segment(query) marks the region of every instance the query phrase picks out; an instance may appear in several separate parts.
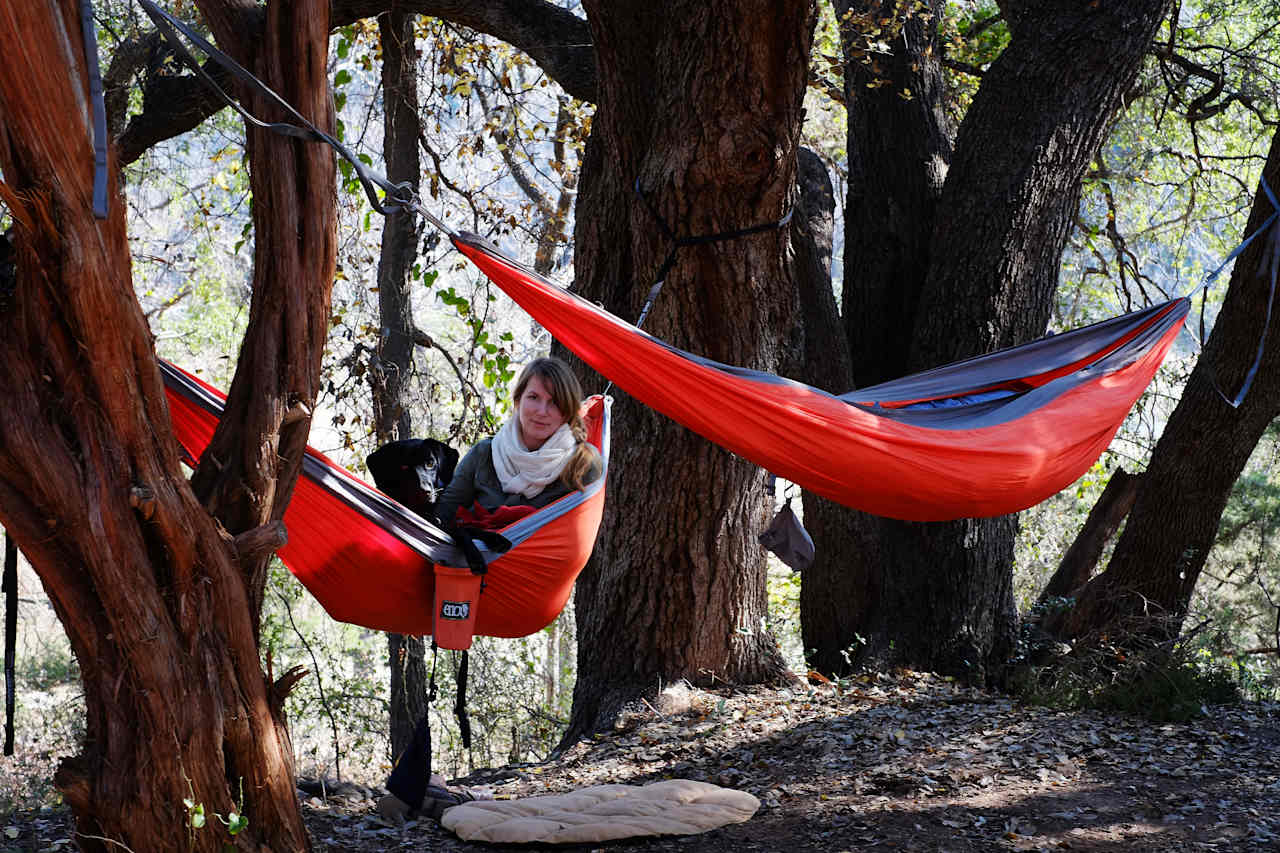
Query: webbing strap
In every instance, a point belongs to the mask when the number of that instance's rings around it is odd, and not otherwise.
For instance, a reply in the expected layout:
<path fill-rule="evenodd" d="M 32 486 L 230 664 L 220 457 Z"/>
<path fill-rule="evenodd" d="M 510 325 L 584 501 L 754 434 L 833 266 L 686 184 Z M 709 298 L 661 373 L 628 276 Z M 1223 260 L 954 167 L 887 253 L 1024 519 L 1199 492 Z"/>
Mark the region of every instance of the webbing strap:
<path fill-rule="evenodd" d="M 468 674 L 468 651 L 464 650 L 461 653 L 461 660 L 456 679 L 456 697 L 454 711 L 458 720 L 460 735 L 464 748 L 471 749 L 471 730 L 466 708 L 466 697 Z"/>
<path fill-rule="evenodd" d="M 138 0 L 161 34 L 183 61 L 249 124 L 287 136 L 328 144 L 353 167 L 374 211 L 384 215 L 403 210 L 413 210 L 451 237 L 456 236 L 455 231 L 420 205 L 408 182 L 395 184 L 367 166 L 338 140 L 321 130 L 253 74 L 182 22 L 161 9 L 151 0 Z M 251 114 L 221 88 L 188 51 L 174 31 L 178 31 L 210 58 L 297 122 L 264 122 Z M 386 194 L 385 201 L 378 198 L 376 188 L 381 188 Z"/>
<path fill-rule="evenodd" d="M 14 753 L 15 680 L 15 657 L 17 605 L 17 548 L 11 536 L 6 532 L 5 537 L 3 578 L 2 584 L 5 601 L 5 641 L 4 658 L 5 680 L 5 734 L 3 754 L 11 757 Z"/>
<path fill-rule="evenodd" d="M 709 234 L 678 237 L 644 192 L 637 177 L 634 187 L 637 195 L 658 224 L 663 233 L 677 248 L 725 241 L 781 228 L 789 223 L 794 213 L 794 206 L 780 219 L 776 221 L 763 223 L 736 230 Z"/>
<path fill-rule="evenodd" d="M 677 236 L 643 190 L 637 177 L 634 187 L 636 194 L 657 223 L 662 232 L 671 242 L 671 247 L 659 269 L 635 325 L 641 327 L 664 284 L 667 275 L 675 262 L 679 248 L 708 244 L 736 239 L 785 227 L 790 221 L 794 212 L 794 205 L 780 220 L 763 223 L 731 231 L 681 237 Z"/>
<path fill-rule="evenodd" d="M 432 666 L 429 679 L 428 694 L 428 703 L 434 702 L 437 696 L 436 673 L 436 669 L 438 661 L 438 655 L 439 647 L 433 635 L 432 642 Z"/>
<path fill-rule="evenodd" d="M 95 218 L 104 219 L 108 217 L 107 183 L 107 134 L 105 104 L 91 0 L 81 0 L 80 9 L 82 24 L 82 35 L 87 66 L 93 124 L 94 172 L 93 207 Z"/>
<path fill-rule="evenodd" d="M 794 213 L 794 207 L 788 210 L 781 219 L 730 231 L 707 234 L 678 237 L 643 190 L 637 177 L 634 187 L 637 195 L 672 245 L 664 261 L 655 277 L 655 284 L 651 290 L 636 326 L 640 327 L 653 301 L 675 261 L 679 248 L 708 244 L 736 239 L 785 227 L 790 221 Z"/>
<path fill-rule="evenodd" d="M 1233 408 L 1238 408 L 1243 402 L 1255 379 L 1263 357 L 1273 311 L 1278 279 L 1280 275 L 1280 202 L 1264 178 L 1260 185 L 1275 209 L 1261 226 L 1250 235 L 1211 273 L 1197 290 L 1206 290 L 1228 264 L 1244 251 L 1256 237 L 1264 233 L 1269 233 L 1267 252 L 1262 264 L 1264 271 L 1269 265 L 1270 283 L 1263 329 L 1258 342 L 1254 360 L 1247 372 L 1239 390 L 1233 397 L 1228 397 L 1218 385 L 1216 379 L 1211 380 L 1214 389 L 1224 401 Z M 1202 342 L 1204 335 L 1202 326 L 1201 337 Z M 1203 311 L 1200 319 L 1203 325 Z"/>
<path fill-rule="evenodd" d="M 634 185 L 635 193 L 657 223 L 664 236 L 671 242 L 671 246 L 655 277 L 635 324 L 636 328 L 641 328 L 665 283 L 665 279 L 676 260 L 680 248 L 726 241 L 782 228 L 789 223 L 794 213 L 794 206 L 779 220 L 730 231 L 678 237 L 643 190 L 637 177 Z M 610 380 L 603 393 L 607 395 L 614 385 Z"/>

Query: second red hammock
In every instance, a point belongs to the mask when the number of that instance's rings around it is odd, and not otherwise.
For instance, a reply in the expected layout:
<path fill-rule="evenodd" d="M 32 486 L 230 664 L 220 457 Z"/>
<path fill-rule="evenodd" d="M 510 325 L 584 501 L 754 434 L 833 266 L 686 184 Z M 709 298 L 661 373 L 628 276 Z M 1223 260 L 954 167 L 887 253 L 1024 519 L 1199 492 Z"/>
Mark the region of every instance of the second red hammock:
<path fill-rule="evenodd" d="M 465 568 L 467 562 L 444 530 L 409 511 L 308 446 L 302 475 L 284 517 L 289 541 L 279 552 L 282 561 L 334 619 L 375 629 L 408 634 L 432 634 L 435 603 L 434 563 Z M 609 403 L 598 395 L 583 403 L 588 439 L 600 452 L 605 468 L 599 480 L 497 531 L 513 545 L 502 555 L 485 552 L 489 568 L 476 616 L 475 634 L 503 637 L 524 637 L 544 628 L 561 612 L 592 549 L 602 514 L 610 450 Z M 198 460 L 211 438 L 222 409 L 223 395 L 210 385 L 161 360 L 175 435 L 191 459 Z"/>
<path fill-rule="evenodd" d="M 745 458 L 824 497 L 873 514 L 916 522 L 1007 514 L 1035 505 L 1079 479 L 1101 455 L 1169 350 L 1188 313 L 1190 301 L 1185 297 L 1041 340 L 839 396 L 771 374 L 725 365 L 678 349 L 636 328 L 519 264 L 473 234 L 455 235 L 454 245 L 562 344 L 639 401 Z"/>

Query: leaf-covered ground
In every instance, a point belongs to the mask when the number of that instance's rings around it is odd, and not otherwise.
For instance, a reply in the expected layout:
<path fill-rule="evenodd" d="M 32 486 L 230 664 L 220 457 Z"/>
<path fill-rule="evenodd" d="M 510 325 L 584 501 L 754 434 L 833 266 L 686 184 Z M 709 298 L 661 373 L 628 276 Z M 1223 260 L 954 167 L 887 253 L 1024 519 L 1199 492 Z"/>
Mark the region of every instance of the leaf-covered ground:
<path fill-rule="evenodd" d="M 670 777 L 700 779 L 756 793 L 763 805 L 752 821 L 695 837 L 611 843 L 609 850 L 789 851 L 894 850 L 949 851 L 1020 850 L 1280 850 L 1280 707 L 1252 705 L 1217 708 L 1190 724 L 1154 725 L 1138 719 L 1091 713 L 1056 713 L 919 674 L 872 678 L 846 689 L 728 691 L 673 697 L 669 707 L 634 716 L 616 735 L 578 746 L 556 763 L 477 775 L 466 782 L 489 783 L 498 797 L 522 797 L 604 783 L 640 783 Z M 421 820 L 396 829 L 371 816 L 369 803 L 346 805 L 313 800 L 306 807 L 318 850 L 486 850 L 489 846 L 466 843 Z"/>
<path fill-rule="evenodd" d="M 632 715 L 614 735 L 579 745 L 555 763 L 478 773 L 461 782 L 489 786 L 499 798 L 562 792 L 601 783 L 641 783 L 671 777 L 698 779 L 753 792 L 763 804 L 752 820 L 698 836 L 614 842 L 602 847 L 561 847 L 567 851 L 793 851 L 896 850 L 941 851 L 1058 850 L 1105 851 L 1280 851 L 1280 706 L 1244 705 L 1208 709 L 1207 716 L 1187 724 L 1155 725 L 1139 719 L 1091 713 L 1059 713 L 962 687 L 931 676 L 908 674 L 867 678 L 845 688 L 727 690 L 670 695 L 656 708 Z M 461 841 L 427 820 L 391 827 L 377 816 L 371 799 L 358 790 L 326 799 L 303 795 L 304 812 L 317 851 L 462 851 L 495 849 Z M 66 822 L 35 815 L 47 831 L 19 820 L 12 849 L 43 850 L 66 838 Z"/>

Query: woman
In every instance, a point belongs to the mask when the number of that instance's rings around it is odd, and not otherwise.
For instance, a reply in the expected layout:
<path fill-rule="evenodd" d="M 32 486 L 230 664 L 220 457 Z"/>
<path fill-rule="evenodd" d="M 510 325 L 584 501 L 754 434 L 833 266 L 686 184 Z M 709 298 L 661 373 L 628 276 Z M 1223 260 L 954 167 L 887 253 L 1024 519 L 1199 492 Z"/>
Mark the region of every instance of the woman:
<path fill-rule="evenodd" d="M 521 372 L 513 393 L 515 412 L 494 437 L 480 441 L 465 455 L 436 505 L 437 518 L 446 525 L 453 522 L 482 527 L 500 527 L 598 479 L 603 467 L 599 452 L 588 441 L 579 409 L 583 391 L 576 377 L 562 360 L 549 357 L 532 360 Z"/>
<path fill-rule="evenodd" d="M 566 364 L 556 358 L 538 358 L 523 368 L 514 390 L 515 413 L 493 438 L 479 441 L 459 463 L 448 486 L 436 504 L 437 518 L 447 526 L 454 522 L 471 527 L 498 528 L 600 478 L 604 466 L 596 447 L 588 443 L 580 412 L 581 386 Z M 439 774 L 429 774 L 431 745 L 428 718 L 424 715 L 417 725 L 412 742 L 398 760 L 385 786 L 390 793 L 378 801 L 378 811 L 388 820 L 398 823 L 411 815 L 425 814 L 438 820 L 445 808 L 477 798 L 477 792 L 447 788 Z"/>

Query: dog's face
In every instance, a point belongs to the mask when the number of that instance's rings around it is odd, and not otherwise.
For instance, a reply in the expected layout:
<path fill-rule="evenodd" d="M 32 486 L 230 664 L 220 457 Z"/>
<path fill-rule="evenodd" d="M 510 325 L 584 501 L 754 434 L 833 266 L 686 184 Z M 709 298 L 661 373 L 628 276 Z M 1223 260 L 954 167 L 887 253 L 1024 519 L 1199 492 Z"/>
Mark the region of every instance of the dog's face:
<path fill-rule="evenodd" d="M 451 480 L 459 458 L 458 452 L 442 442 L 432 439 L 408 439 L 384 445 L 367 458 L 367 464 L 378 488 L 386 494 L 420 515 L 430 514 L 441 493 Z"/>

